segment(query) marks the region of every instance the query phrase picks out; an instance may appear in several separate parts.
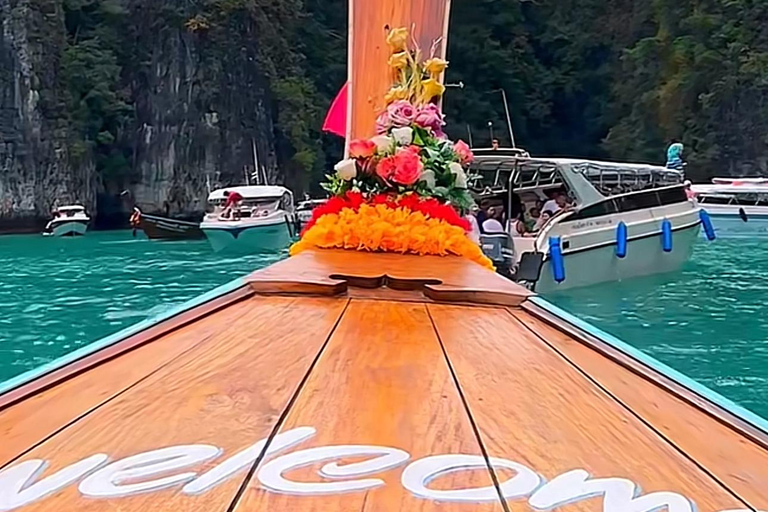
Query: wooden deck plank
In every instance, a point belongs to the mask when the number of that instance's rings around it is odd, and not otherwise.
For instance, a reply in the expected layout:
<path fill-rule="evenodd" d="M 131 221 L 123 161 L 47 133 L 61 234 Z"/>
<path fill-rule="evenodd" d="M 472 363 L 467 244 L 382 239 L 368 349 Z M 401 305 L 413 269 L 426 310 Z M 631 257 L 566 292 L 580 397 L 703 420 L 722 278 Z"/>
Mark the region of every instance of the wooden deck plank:
<path fill-rule="evenodd" d="M 247 306 L 243 303 L 237 303 L 224 310 L 216 318 L 204 318 L 156 341 L 140 347 L 116 359 L 110 360 L 91 370 L 73 377 L 52 388 L 46 390 L 0 412 L 0 467 L 4 466 L 22 453 L 72 421 L 115 396 L 202 341 L 221 328 L 221 324 L 233 321 L 246 312 Z"/>
<path fill-rule="evenodd" d="M 579 372 L 502 308 L 459 308 L 441 305 L 428 305 L 429 309 L 489 455 L 505 458 L 523 464 L 549 481 L 571 470 L 582 469 L 592 478 L 622 477 L 638 486 L 644 495 L 660 492 L 676 493 L 676 506 L 669 508 L 671 512 L 695 510 L 706 512 L 745 509 L 745 505 Z M 632 507 L 625 499 L 610 504 L 597 497 L 574 498 L 564 511 L 655 510 L 659 508 Z M 543 486 L 532 495 L 508 501 L 511 510 L 528 510 L 529 503 L 545 504 L 544 496 L 552 496 L 553 486 Z M 611 364 L 605 358 L 594 352 L 596 364 Z M 697 508 L 691 508 L 688 500 L 694 502 Z M 572 481 L 571 492 L 578 487 Z"/>
<path fill-rule="evenodd" d="M 663 390 L 648 380 L 619 365 L 595 358 L 592 349 L 526 312 L 514 311 L 514 315 L 529 328 L 544 339 L 634 412 L 662 433 L 672 442 L 729 487 L 753 507 L 759 509 L 768 509 L 768 452 L 711 416 Z"/>
<path fill-rule="evenodd" d="M 236 454 L 269 436 L 347 304 L 345 300 L 328 299 L 254 298 L 248 300 L 249 307 L 242 317 L 234 319 L 215 314 L 221 321 L 218 332 L 150 377 L 49 440 L 24 457 L 24 462 L 36 458 L 48 460 L 50 464 L 43 477 L 94 454 L 105 453 L 113 461 L 149 451 L 180 445 L 211 445 L 199 453 L 219 449 L 224 451 L 183 469 L 201 477 L 213 468 L 228 461 Z M 101 482 L 102 488 L 89 488 L 91 493 L 107 492 L 99 498 L 83 496 L 83 487 L 74 484 L 26 506 L 23 510 L 58 512 L 64 510 L 93 511 L 174 511 L 191 510 L 226 511 L 253 461 L 247 460 L 242 469 L 206 492 L 183 493 L 181 483 L 144 493 L 119 488 L 103 491 L 104 484 L 109 482 L 108 465 L 92 476 L 91 483 Z M 147 476 L 120 481 L 120 485 L 151 481 L 159 476 Z M 128 493 L 120 498 L 110 494 Z"/>
<path fill-rule="evenodd" d="M 310 447 L 356 444 L 393 447 L 408 452 L 411 461 L 432 455 L 457 453 L 481 455 L 481 451 L 451 376 L 423 304 L 353 300 L 349 308 L 281 428 L 283 432 L 302 426 L 313 426 L 318 432 L 310 442 Z M 279 494 L 264 489 L 263 473 L 269 469 L 266 464 L 259 471 L 236 508 L 236 512 L 302 512 L 445 511 L 470 510 L 476 512 L 502 509 L 498 501 L 471 505 L 447 502 L 440 503 L 415 497 L 403 487 L 400 480 L 405 465 L 365 476 L 383 480 L 385 485 L 363 492 L 309 496 Z M 490 475 L 485 466 L 482 470 L 444 476 L 431 485 L 436 488 L 451 489 L 473 486 L 492 486 Z M 286 477 L 299 482 L 329 482 L 318 475 L 319 463 L 310 467 L 287 472 Z"/>

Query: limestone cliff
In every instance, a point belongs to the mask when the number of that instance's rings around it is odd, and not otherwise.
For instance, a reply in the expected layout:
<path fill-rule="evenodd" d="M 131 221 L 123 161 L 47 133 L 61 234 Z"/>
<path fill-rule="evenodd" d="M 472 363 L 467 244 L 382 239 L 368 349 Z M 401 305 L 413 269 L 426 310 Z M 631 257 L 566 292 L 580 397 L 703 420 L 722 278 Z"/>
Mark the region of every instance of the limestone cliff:
<path fill-rule="evenodd" d="M 216 13 L 221 19 L 217 28 L 213 14 L 207 17 L 192 4 L 151 0 L 126 0 L 109 5 L 112 20 L 118 12 L 120 22 L 111 22 L 103 14 L 105 0 L 0 0 L 0 230 L 38 228 L 56 203 L 80 202 L 97 215 L 102 226 L 124 219 L 127 205 L 119 193 L 130 189 L 132 199 L 149 210 L 191 215 L 203 209 L 209 186 L 241 184 L 254 167 L 254 152 L 273 183 L 284 180 L 276 171 L 274 106 L 252 15 L 242 11 Z M 94 31 L 83 19 L 87 15 L 107 26 L 108 33 Z M 111 114 L 114 104 L 102 105 L 109 97 L 124 111 L 119 118 Z M 190 19 L 202 20 L 203 25 L 190 24 Z M 102 78 L 105 68 L 113 79 Z"/>
<path fill-rule="evenodd" d="M 67 130 L 65 113 L 58 109 L 60 88 L 60 56 L 65 40 L 65 31 L 61 6 L 56 2 L 33 0 L 0 0 L 0 141 L 0 230 L 31 229 L 49 214 L 51 208 L 57 200 L 63 203 L 80 202 L 92 209 L 95 205 L 95 190 L 92 164 L 86 161 L 76 168 L 69 165 L 66 140 Z"/>

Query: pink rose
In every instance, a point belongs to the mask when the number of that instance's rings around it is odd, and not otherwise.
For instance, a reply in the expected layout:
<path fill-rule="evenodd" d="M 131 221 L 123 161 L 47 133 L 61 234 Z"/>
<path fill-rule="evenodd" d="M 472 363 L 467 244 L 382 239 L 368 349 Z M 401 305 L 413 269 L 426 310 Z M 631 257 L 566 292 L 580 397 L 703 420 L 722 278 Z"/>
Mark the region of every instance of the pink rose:
<path fill-rule="evenodd" d="M 423 168 L 423 164 L 419 156 L 412 151 L 408 150 L 404 150 L 399 152 L 393 157 L 395 165 L 395 170 L 392 176 L 393 181 L 402 185 L 410 186 L 417 182 L 421 176 Z"/>
<path fill-rule="evenodd" d="M 377 135 L 381 135 L 387 133 L 390 128 L 392 127 L 392 123 L 390 119 L 387 111 L 383 111 L 377 118 L 375 123 L 375 127 Z"/>
<path fill-rule="evenodd" d="M 376 173 L 382 180 L 389 181 L 395 173 L 396 167 L 395 156 L 391 157 L 387 157 L 380 160 L 376 167 Z"/>
<path fill-rule="evenodd" d="M 387 113 L 392 127 L 403 127 L 408 126 L 413 122 L 416 115 L 416 110 L 410 102 L 406 100 L 398 100 L 389 105 L 387 109 Z"/>
<path fill-rule="evenodd" d="M 442 134 L 442 128 L 445 124 L 444 117 L 437 105 L 430 103 L 420 108 L 417 113 L 414 119 L 414 123 L 419 126 L 426 129 L 431 129 L 435 135 Z"/>
<path fill-rule="evenodd" d="M 465 165 L 470 163 L 474 160 L 474 156 L 471 150 L 468 145 L 461 140 L 458 140 L 454 145 L 454 150 L 458 157 L 461 163 Z"/>
<path fill-rule="evenodd" d="M 364 139 L 357 139 L 350 142 L 349 149 L 349 154 L 351 158 L 367 159 L 373 156 L 376 150 L 376 144 L 370 140 Z"/>

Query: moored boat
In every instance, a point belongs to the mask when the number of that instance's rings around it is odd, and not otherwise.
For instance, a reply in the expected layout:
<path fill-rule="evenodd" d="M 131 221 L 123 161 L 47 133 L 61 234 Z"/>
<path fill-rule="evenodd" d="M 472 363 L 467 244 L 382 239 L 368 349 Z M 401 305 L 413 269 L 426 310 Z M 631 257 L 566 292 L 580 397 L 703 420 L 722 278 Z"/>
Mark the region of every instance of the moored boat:
<path fill-rule="evenodd" d="M 256 185 L 250 186 L 229 187 L 213 191 L 208 198 L 209 210 L 200 226 L 214 251 L 231 250 L 254 252 L 275 252 L 286 248 L 298 233 L 293 211 L 293 196 L 290 190 L 281 186 Z M 242 204 L 231 211 L 231 216 L 224 217 L 225 212 L 223 206 L 226 199 L 225 193 L 236 193 L 242 196 Z"/>
<path fill-rule="evenodd" d="M 87 214 L 84 206 L 78 205 L 61 206 L 54 210 L 54 217 L 46 226 L 43 234 L 47 236 L 61 237 L 72 236 L 80 236 L 85 235 L 90 222 L 90 218 Z"/>
<path fill-rule="evenodd" d="M 506 154 L 503 150 L 489 151 L 476 150 L 474 170 L 485 178 L 486 197 L 497 197 L 512 215 L 539 209 L 553 191 L 568 196 L 567 204 L 534 232 L 521 235 L 519 231 L 508 229 L 513 241 L 517 262 L 535 254 L 543 261 L 538 277 L 526 276 L 527 280 L 535 281 L 535 290 L 542 293 L 647 275 L 676 271 L 687 262 L 701 230 L 700 208 L 686 197 L 682 173 L 650 165 L 566 159 L 521 158 L 516 154 Z M 619 243 L 624 249 L 617 253 Z"/>
<path fill-rule="evenodd" d="M 729 238 L 731 237 L 768 236 L 768 180 L 756 178 L 752 179 L 731 179 L 715 178 L 712 184 L 698 184 L 691 187 L 700 205 L 708 212 L 718 236 Z"/>
<path fill-rule="evenodd" d="M 134 211 L 129 222 L 134 229 L 141 229 L 149 239 L 170 240 L 199 239 L 206 237 L 200 228 L 200 222 L 179 219 L 144 213 L 138 207 L 134 207 Z"/>

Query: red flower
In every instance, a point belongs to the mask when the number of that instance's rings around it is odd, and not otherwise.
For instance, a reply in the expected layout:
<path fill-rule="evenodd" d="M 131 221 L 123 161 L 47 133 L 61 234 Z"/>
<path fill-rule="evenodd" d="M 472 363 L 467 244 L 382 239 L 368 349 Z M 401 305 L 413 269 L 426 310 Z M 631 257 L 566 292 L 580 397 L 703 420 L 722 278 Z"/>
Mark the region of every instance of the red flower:
<path fill-rule="evenodd" d="M 458 140 L 454 145 L 454 150 L 459 158 L 461 163 L 465 165 L 470 163 L 474 160 L 474 156 L 471 150 L 468 145 L 461 140 Z"/>
<path fill-rule="evenodd" d="M 375 154 L 376 146 L 372 141 L 365 139 L 357 139 L 350 142 L 349 149 L 349 154 L 351 158 L 360 159 L 366 159 L 371 157 Z"/>
<path fill-rule="evenodd" d="M 376 174 L 381 178 L 386 181 L 388 181 L 392 178 L 396 171 L 397 164 L 396 163 L 395 157 L 386 157 L 381 160 L 377 165 L 376 170 Z"/>
<path fill-rule="evenodd" d="M 423 167 L 423 163 L 417 154 L 410 150 L 399 151 L 393 158 L 395 163 L 395 169 L 391 179 L 395 182 L 407 186 L 412 185 L 417 182 L 421 175 Z"/>

